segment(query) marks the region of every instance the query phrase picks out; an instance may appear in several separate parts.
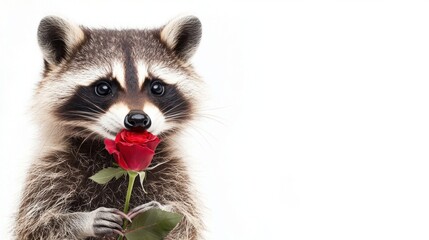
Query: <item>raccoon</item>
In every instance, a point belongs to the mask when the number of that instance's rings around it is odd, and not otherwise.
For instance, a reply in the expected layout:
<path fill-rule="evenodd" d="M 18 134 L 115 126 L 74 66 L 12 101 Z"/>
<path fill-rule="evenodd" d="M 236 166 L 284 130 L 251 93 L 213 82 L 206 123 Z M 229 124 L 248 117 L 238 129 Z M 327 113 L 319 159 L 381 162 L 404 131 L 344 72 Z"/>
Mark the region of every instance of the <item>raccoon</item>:
<path fill-rule="evenodd" d="M 34 118 L 40 127 L 40 151 L 29 169 L 14 227 L 14 237 L 21 240 L 30 239 L 114 239 L 122 230 L 122 223 L 127 216 L 118 209 L 123 209 L 128 180 L 122 177 L 101 186 L 88 178 L 103 168 L 113 166 L 114 160 L 104 149 L 103 138 L 114 139 L 116 134 L 124 128 L 129 130 L 144 129 L 162 139 L 151 165 L 153 169 L 147 172 L 145 183 L 146 194 L 139 184 L 135 184 L 130 204 L 131 213 L 138 213 L 154 207 L 180 213 L 185 217 L 165 239 L 201 239 L 203 228 L 201 213 L 185 160 L 177 146 L 177 137 L 197 116 L 202 81 L 190 62 L 200 42 L 202 32 L 200 20 L 193 16 L 178 17 L 158 29 L 127 29 L 123 30 L 103 29 L 93 29 L 73 24 L 59 17 L 49 16 L 42 19 L 38 28 L 38 42 L 43 53 L 44 67 L 42 80 L 37 85 L 33 101 Z"/>

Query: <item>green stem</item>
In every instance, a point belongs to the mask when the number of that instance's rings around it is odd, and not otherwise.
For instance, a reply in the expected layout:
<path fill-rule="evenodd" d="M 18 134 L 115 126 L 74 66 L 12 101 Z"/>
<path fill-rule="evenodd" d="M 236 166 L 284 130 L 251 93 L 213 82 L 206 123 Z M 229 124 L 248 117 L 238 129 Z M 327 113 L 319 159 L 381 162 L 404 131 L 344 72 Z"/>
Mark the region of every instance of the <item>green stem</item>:
<path fill-rule="evenodd" d="M 129 210 L 129 206 L 131 195 L 132 192 L 135 179 L 136 178 L 138 174 L 133 172 L 129 172 L 128 174 L 129 176 L 129 180 L 127 192 L 126 197 L 125 204 L 123 212 L 127 214 Z"/>
<path fill-rule="evenodd" d="M 128 187 L 126 195 L 125 204 L 123 212 L 126 214 L 127 214 L 129 210 L 129 206 L 131 195 L 132 192 L 135 179 L 138 175 L 138 173 L 134 172 L 128 172 L 129 180 Z M 125 230 L 128 224 L 128 220 L 124 219 L 123 228 Z M 124 238 L 121 236 L 120 235 L 119 240 L 121 240 Z"/>

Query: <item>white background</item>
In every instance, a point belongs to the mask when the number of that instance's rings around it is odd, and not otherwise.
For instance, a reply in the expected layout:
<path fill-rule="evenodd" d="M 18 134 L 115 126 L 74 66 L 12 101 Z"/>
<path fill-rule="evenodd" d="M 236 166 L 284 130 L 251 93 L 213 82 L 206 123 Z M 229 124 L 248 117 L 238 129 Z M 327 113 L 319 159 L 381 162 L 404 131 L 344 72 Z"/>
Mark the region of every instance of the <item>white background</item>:
<path fill-rule="evenodd" d="M 193 62 L 206 81 L 212 97 L 205 113 L 211 118 L 189 134 L 189 153 L 198 163 L 192 169 L 206 209 L 207 238 L 216 240 L 257 239 L 429 239 L 429 103 L 429 3 L 402 1 L 328 1 L 259 2 L 145 1 L 39 1 L 35 3 L 3 0 L 0 4 L 0 84 L 1 108 L 0 239 L 9 239 L 12 220 L 31 154 L 35 149 L 31 146 L 36 140 L 27 110 L 35 84 L 40 78 L 42 59 L 36 40 L 36 29 L 41 18 L 47 15 L 59 15 L 78 23 L 96 27 L 132 27 L 159 26 L 179 14 L 190 13 L 199 17 L 203 24 L 203 39 Z"/>

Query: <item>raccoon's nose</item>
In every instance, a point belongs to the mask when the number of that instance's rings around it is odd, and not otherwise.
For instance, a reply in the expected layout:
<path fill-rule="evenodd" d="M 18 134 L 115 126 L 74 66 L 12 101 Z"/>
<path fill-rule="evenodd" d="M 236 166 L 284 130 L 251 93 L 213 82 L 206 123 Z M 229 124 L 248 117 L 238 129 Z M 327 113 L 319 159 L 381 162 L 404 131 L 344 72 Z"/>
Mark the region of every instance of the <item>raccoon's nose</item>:
<path fill-rule="evenodd" d="M 127 129 L 132 130 L 147 130 L 151 125 L 151 121 L 148 115 L 143 112 L 144 111 L 136 110 L 131 110 L 126 116 L 124 120 L 124 124 Z"/>

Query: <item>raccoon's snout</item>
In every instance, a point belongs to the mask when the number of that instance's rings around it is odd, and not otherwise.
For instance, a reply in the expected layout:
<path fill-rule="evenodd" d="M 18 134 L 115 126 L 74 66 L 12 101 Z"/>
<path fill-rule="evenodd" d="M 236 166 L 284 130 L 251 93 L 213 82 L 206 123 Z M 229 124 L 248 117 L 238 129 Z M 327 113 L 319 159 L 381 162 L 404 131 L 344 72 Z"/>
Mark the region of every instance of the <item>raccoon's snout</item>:
<path fill-rule="evenodd" d="M 124 123 L 125 127 L 130 130 L 147 130 L 151 125 L 151 120 L 149 116 L 145 113 L 143 111 L 137 110 L 132 110 L 125 116 Z"/>

